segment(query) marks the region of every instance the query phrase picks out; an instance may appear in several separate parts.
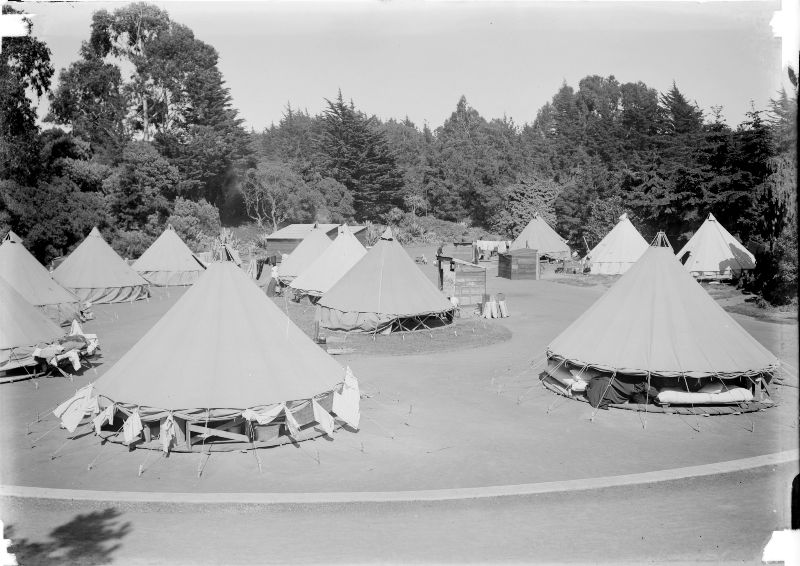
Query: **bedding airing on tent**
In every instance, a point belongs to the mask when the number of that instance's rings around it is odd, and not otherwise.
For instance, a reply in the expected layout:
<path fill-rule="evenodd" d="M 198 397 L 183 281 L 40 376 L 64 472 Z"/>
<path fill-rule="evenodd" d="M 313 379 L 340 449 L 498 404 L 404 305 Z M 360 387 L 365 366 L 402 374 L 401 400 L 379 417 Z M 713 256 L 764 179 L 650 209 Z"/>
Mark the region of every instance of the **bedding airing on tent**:
<path fill-rule="evenodd" d="M 281 262 L 278 268 L 278 280 L 284 285 L 289 285 L 294 279 L 300 275 L 314 263 L 322 254 L 333 243 L 322 228 L 316 223 L 313 229 L 309 232 L 285 260 Z"/>
<path fill-rule="evenodd" d="M 317 298 L 325 293 L 367 253 L 364 247 L 352 233 L 346 224 L 339 227 L 337 237 L 310 266 L 291 282 L 290 286 L 298 297 L 307 296 Z"/>
<path fill-rule="evenodd" d="M 26 301 L 4 278 L 0 277 L 0 380 L 4 380 L 6 372 L 20 368 L 25 368 L 38 365 L 38 361 L 34 358 L 33 354 L 37 347 L 49 344 L 61 337 L 64 333 L 62 329 L 42 312 Z"/>
<path fill-rule="evenodd" d="M 605 274 L 612 275 L 624 273 L 633 266 L 648 248 L 648 244 L 630 221 L 626 213 L 620 216 L 619 221 L 609 233 L 588 253 L 585 259 L 592 274 Z"/>
<path fill-rule="evenodd" d="M 683 264 L 685 269 L 698 279 L 729 279 L 755 267 L 755 257 L 732 235 L 717 221 L 713 214 L 709 214 L 707 218 L 698 230 L 686 244 L 677 254 L 678 259 Z"/>
<path fill-rule="evenodd" d="M 529 249 L 536 250 L 540 256 L 545 256 L 555 259 L 569 259 L 571 256 L 571 251 L 565 239 L 561 238 L 555 230 L 537 213 L 512 243 L 510 247 L 511 250 L 520 249 Z"/>
<path fill-rule="evenodd" d="M 54 281 L 47 270 L 33 256 L 24 246 L 16 234 L 9 232 L 0 246 L 0 275 L 28 302 L 40 310 L 53 321 L 60 325 L 69 325 L 74 320 L 82 321 L 91 316 L 78 297 Z"/>
<path fill-rule="evenodd" d="M 151 285 L 160 286 L 187 286 L 193 284 L 206 268 L 205 264 L 197 258 L 180 237 L 170 224 L 164 231 L 138 259 L 133 263 L 132 268 L 148 281 Z"/>
<path fill-rule="evenodd" d="M 423 273 L 393 236 L 388 227 L 378 242 L 334 285 L 318 301 L 321 326 L 333 330 L 365 332 L 385 332 L 423 329 L 452 322 L 454 306 Z"/>
<path fill-rule="evenodd" d="M 131 419 L 142 422 L 141 431 L 134 425 L 128 440 L 132 443 L 144 442 L 146 447 L 160 450 L 174 445 L 176 450 L 190 451 L 194 443 L 233 443 L 236 448 L 275 445 L 331 433 L 331 422 L 325 415 L 352 426 L 357 410 L 345 403 L 340 415 L 333 410 L 336 395 L 351 395 L 348 391 L 358 387 L 354 376 L 318 346 L 275 305 L 243 271 L 230 262 L 212 263 L 201 277 L 151 329 L 113 366 L 93 384 L 100 411 L 113 407 L 114 423 L 101 422 L 102 426 L 115 431 Z M 177 436 L 173 438 L 156 440 L 161 433 Z"/>
<path fill-rule="evenodd" d="M 53 278 L 63 286 L 78 296 L 80 300 L 95 303 L 108 303 L 131 302 L 149 297 L 149 283 L 128 265 L 111 247 L 103 238 L 96 226 L 90 233 L 53 272 Z"/>
<path fill-rule="evenodd" d="M 767 386 L 779 364 L 777 358 L 744 330 L 683 268 L 668 247 L 648 247 L 642 258 L 599 299 L 565 330 L 551 342 L 547 349 L 548 368 L 542 376 L 545 384 L 553 385 L 559 392 L 581 398 L 589 397 L 594 407 L 623 402 L 674 404 L 725 404 L 755 401 L 754 394 Z M 703 393 L 699 396 L 662 397 L 661 393 L 676 389 L 686 393 Z M 736 389 L 745 389 L 750 395 L 732 392 Z M 623 384 L 630 384 L 635 388 L 628 391 Z M 633 396 L 644 392 L 644 398 Z"/>

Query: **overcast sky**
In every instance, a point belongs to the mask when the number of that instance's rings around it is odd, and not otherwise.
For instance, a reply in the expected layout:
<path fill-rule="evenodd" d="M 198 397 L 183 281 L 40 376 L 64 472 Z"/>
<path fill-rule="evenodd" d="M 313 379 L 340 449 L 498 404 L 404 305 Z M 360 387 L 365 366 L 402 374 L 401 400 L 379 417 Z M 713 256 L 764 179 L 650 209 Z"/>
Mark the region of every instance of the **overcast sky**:
<path fill-rule="evenodd" d="M 769 23 L 779 3 L 770 1 L 710 3 L 602 2 L 373 2 L 338 3 L 284 2 L 152 2 L 169 12 L 173 19 L 190 27 L 198 38 L 214 46 L 220 55 L 219 66 L 232 93 L 233 102 L 248 126 L 260 130 L 280 120 L 287 102 L 316 115 L 339 90 L 361 110 L 385 119 L 408 117 L 418 125 L 437 127 L 452 113 L 461 94 L 487 119 L 508 116 L 520 125 L 533 120 L 539 108 L 551 99 L 563 81 L 577 89 L 579 79 L 590 74 L 613 75 L 621 82 L 640 81 L 663 92 L 675 81 L 681 91 L 708 113 L 712 106 L 721 106 L 730 126 L 740 124 L 753 101 L 757 109 L 764 109 L 782 84 L 780 40 L 774 38 Z M 123 3 L 25 3 L 23 8 L 34 14 L 34 33 L 48 43 L 57 72 L 77 58 L 81 41 L 87 39 L 92 11 L 102 8 L 112 10 Z"/>

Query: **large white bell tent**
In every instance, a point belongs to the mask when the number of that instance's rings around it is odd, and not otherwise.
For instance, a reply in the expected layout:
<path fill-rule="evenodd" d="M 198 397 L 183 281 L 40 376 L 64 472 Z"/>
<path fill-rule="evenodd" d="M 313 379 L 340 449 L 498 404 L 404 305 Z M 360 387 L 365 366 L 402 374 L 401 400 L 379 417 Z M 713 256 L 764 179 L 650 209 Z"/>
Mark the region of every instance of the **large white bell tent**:
<path fill-rule="evenodd" d="M 352 233 L 346 224 L 339 227 L 337 237 L 312 264 L 289 284 L 296 295 L 317 298 L 326 292 L 368 252 Z"/>
<path fill-rule="evenodd" d="M 4 278 L 0 277 L 0 376 L 11 370 L 23 367 L 33 366 L 38 363 L 33 357 L 33 353 L 36 348 L 49 344 L 63 336 L 64 332 L 59 326 L 38 309 L 25 300 Z"/>
<path fill-rule="evenodd" d="M 546 256 L 555 259 L 569 259 L 571 255 L 571 251 L 565 240 L 537 213 L 512 243 L 509 249 L 529 249 L 536 250 L 540 256 Z"/>
<path fill-rule="evenodd" d="M 120 430 L 119 422 L 124 422 L 121 440 L 128 444 L 143 441 L 146 448 L 159 437 L 154 447 L 191 451 L 193 443 L 233 443 L 238 447 L 274 445 L 333 433 L 337 420 L 357 429 L 359 417 L 359 395 L 357 379 L 309 338 L 258 287 L 246 273 L 230 262 L 212 263 L 194 285 L 172 307 L 121 359 L 95 382 L 64 403 L 59 416 L 74 429 L 86 413 L 96 410 L 95 425 L 99 434 L 110 422 L 119 421 L 108 430 Z"/>
<path fill-rule="evenodd" d="M 310 231 L 284 261 L 281 262 L 278 268 L 278 280 L 285 285 L 289 284 L 315 262 L 332 243 L 332 241 L 318 224 L 315 224 L 314 228 Z"/>
<path fill-rule="evenodd" d="M 755 269 L 755 257 L 732 235 L 717 220 L 711 213 L 707 218 L 698 230 L 677 254 L 678 259 L 683 263 L 685 269 L 698 279 L 729 279 L 736 275 L 740 275 L 743 271 Z"/>
<path fill-rule="evenodd" d="M 74 320 L 83 320 L 82 306 L 79 298 L 52 279 L 49 272 L 34 257 L 24 246 L 19 238 L 13 232 L 9 232 L 0 247 L 0 275 L 31 304 L 39 309 L 54 322 L 61 325 L 69 325 Z"/>
<path fill-rule="evenodd" d="M 103 238 L 96 226 L 90 233 L 53 272 L 53 278 L 84 301 L 95 303 L 113 303 L 133 301 L 149 297 L 149 283 L 128 265 L 111 247 Z"/>
<path fill-rule="evenodd" d="M 452 322 L 454 307 L 418 267 L 394 237 L 388 227 L 377 243 L 334 285 L 319 299 L 321 326 L 334 330 L 369 332 L 389 332 L 399 330 L 415 330 Z"/>
<path fill-rule="evenodd" d="M 642 255 L 648 249 L 648 244 L 630 221 L 626 213 L 621 215 L 618 222 L 614 227 L 586 256 L 587 263 L 590 268 L 591 273 L 612 275 L 625 273 Z"/>
<path fill-rule="evenodd" d="M 778 366 L 778 359 L 757 341 L 724 310 L 681 265 L 668 247 L 648 247 L 642 258 L 599 299 L 565 330 L 551 342 L 547 349 L 548 367 L 545 384 L 556 385 L 560 392 L 588 399 L 594 405 L 623 404 L 635 398 L 640 403 L 656 402 L 662 405 L 733 405 L 739 410 L 767 385 Z"/>
<path fill-rule="evenodd" d="M 206 268 L 204 263 L 196 257 L 172 227 L 168 225 L 164 231 L 138 259 L 133 263 L 132 268 L 154 286 L 187 286 L 193 284 Z"/>

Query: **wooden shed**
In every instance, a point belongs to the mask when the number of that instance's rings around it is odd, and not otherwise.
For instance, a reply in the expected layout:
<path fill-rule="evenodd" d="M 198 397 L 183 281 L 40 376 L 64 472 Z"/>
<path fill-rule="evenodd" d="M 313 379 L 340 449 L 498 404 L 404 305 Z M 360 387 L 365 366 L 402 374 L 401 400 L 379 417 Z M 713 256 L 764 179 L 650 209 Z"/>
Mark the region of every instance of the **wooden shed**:
<path fill-rule="evenodd" d="M 449 297 L 456 297 L 461 305 L 474 305 L 482 302 L 482 297 L 486 293 L 487 283 L 487 268 L 456 258 L 439 255 L 437 259 L 438 279 L 439 289 Z"/>
<path fill-rule="evenodd" d="M 498 277 L 510 279 L 540 279 L 539 255 L 537 250 L 527 249 L 516 249 L 508 252 L 499 254 L 498 269 Z"/>
<path fill-rule="evenodd" d="M 280 229 L 266 237 L 269 253 L 277 254 L 279 257 L 283 254 L 290 254 L 313 228 L 315 224 L 292 224 Z M 367 234 L 366 226 L 350 226 L 351 232 L 365 247 Z M 339 224 L 324 224 L 320 223 L 319 227 L 325 231 L 329 238 L 334 239 L 337 237 Z"/>

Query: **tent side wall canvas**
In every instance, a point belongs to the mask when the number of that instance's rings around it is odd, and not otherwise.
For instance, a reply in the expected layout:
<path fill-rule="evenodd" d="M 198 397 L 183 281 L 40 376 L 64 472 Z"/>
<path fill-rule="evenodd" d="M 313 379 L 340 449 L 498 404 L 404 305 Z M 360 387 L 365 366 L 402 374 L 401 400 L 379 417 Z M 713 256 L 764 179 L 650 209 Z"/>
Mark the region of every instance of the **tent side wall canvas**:
<path fill-rule="evenodd" d="M 452 322 L 454 307 L 416 265 L 407 253 L 393 237 L 388 228 L 377 244 L 328 291 L 318 301 L 321 326 L 333 330 L 360 332 L 389 332 L 399 330 L 415 330 Z"/>
<path fill-rule="evenodd" d="M 54 279 L 81 299 L 93 303 L 108 303 L 131 302 L 149 297 L 149 283 L 129 266 L 111 247 L 103 238 L 96 227 L 53 272 Z"/>

